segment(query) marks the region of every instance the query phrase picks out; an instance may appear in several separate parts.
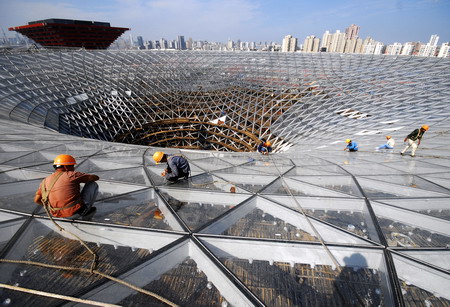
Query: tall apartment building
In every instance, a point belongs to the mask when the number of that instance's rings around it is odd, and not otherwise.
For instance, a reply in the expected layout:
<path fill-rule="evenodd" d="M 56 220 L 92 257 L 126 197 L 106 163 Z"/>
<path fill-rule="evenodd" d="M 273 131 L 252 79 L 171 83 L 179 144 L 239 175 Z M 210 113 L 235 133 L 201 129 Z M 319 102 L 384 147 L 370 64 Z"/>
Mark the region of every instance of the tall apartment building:
<path fill-rule="evenodd" d="M 349 40 L 358 38 L 358 34 L 359 34 L 360 27 L 354 24 L 351 24 L 345 31 L 346 39 Z"/>
<path fill-rule="evenodd" d="M 303 47 L 303 52 L 317 52 L 319 51 L 320 43 L 320 39 L 316 37 L 313 35 L 309 36 L 307 36 L 304 42 Z"/>
<path fill-rule="evenodd" d="M 184 50 L 186 50 L 186 42 L 185 44 L 184 36 L 178 36 L 177 39 L 177 49 Z"/>
<path fill-rule="evenodd" d="M 292 37 L 292 35 L 288 35 L 284 37 L 282 45 L 282 52 L 295 52 L 295 51 L 297 48 L 297 38 Z"/>
<path fill-rule="evenodd" d="M 420 48 L 419 52 L 419 56 L 424 56 L 426 57 L 431 56 L 435 56 L 436 54 L 437 49 L 437 45 L 439 38 L 439 36 L 437 35 L 433 35 L 430 37 L 430 41 L 426 45 L 422 45 Z"/>
<path fill-rule="evenodd" d="M 340 30 L 337 30 L 336 33 L 332 34 L 332 36 L 330 48 L 329 52 L 332 52 L 343 53 L 345 49 L 345 45 L 346 41 L 345 37 L 346 37 L 345 33 L 341 33 Z"/>
<path fill-rule="evenodd" d="M 442 44 L 440 49 L 439 52 L 438 57 L 449 57 L 450 55 L 450 42 L 447 42 Z"/>
<path fill-rule="evenodd" d="M 401 43 L 395 42 L 396 43 L 387 46 L 385 54 L 394 55 L 400 55 L 403 47 Z"/>
<path fill-rule="evenodd" d="M 328 30 L 323 34 L 322 40 L 321 47 L 323 51 L 329 52 L 331 44 L 332 36 Z"/>

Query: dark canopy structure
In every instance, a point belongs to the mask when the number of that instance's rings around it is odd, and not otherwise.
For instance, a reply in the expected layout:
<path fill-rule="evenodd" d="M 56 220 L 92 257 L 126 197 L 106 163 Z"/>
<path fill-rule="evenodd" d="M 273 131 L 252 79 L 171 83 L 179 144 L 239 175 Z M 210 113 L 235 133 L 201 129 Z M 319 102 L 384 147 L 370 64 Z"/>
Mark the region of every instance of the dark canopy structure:
<path fill-rule="evenodd" d="M 109 23 L 105 22 L 59 19 L 46 19 L 44 20 L 34 21 L 30 22 L 26 25 L 8 28 L 11 31 L 16 31 L 38 43 L 43 46 L 74 47 L 81 47 L 87 49 L 106 49 L 120 36 L 130 28 L 111 27 Z"/>

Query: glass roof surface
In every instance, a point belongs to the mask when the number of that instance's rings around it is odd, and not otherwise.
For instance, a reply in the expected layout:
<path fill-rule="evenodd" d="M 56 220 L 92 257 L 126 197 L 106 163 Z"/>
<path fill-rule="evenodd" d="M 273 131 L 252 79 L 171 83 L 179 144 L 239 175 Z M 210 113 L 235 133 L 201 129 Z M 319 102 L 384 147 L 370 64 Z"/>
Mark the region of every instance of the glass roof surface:
<path fill-rule="evenodd" d="M 305 68 L 287 77 L 291 58 L 257 55 L 253 58 L 236 53 L 234 63 L 221 55 L 197 57 L 185 52 L 175 56 L 166 53 L 117 53 L 99 52 L 63 55 L 61 66 L 87 62 L 87 67 L 105 67 L 103 80 L 96 82 L 94 68 L 86 70 L 86 84 L 71 77 L 46 79 L 38 75 L 24 81 L 16 63 L 59 61 L 54 55 L 1 55 L 0 83 L 2 104 L 0 111 L 0 283 L 99 302 L 127 306 L 165 306 L 164 299 L 179 306 L 395 306 L 450 306 L 450 300 L 450 107 L 450 60 L 419 63 L 416 57 L 407 63 L 387 57 L 379 63 L 377 58 L 324 56 L 320 58 L 296 57 Z M 271 122 L 257 126 L 283 145 L 267 156 L 254 153 L 158 147 L 108 142 L 108 128 L 120 135 L 137 120 L 126 105 L 130 104 L 122 90 L 132 91 L 133 105 L 145 105 L 133 80 L 146 77 L 146 84 L 160 84 L 161 77 L 172 90 L 194 93 L 202 86 L 218 92 L 227 81 L 198 79 L 198 66 L 210 69 L 209 74 L 225 78 L 238 70 L 233 88 L 244 82 L 249 90 L 245 95 L 266 98 L 259 93 L 261 81 L 280 103 L 291 98 L 288 110 Z M 61 231 L 32 200 L 41 181 L 53 172 L 52 161 L 57 154 L 72 154 L 77 160 L 76 170 L 100 176 L 95 215 L 84 220 L 77 216 L 54 220 L 68 232 Z M 166 164 L 154 164 L 152 154 L 161 151 L 185 155 L 191 166 L 191 178 L 169 183 L 160 175 Z M 0 288 L 0 303 L 4 306 L 67 305 L 68 300 Z M 431 125 L 414 157 L 398 154 L 404 148 L 403 137 L 424 123 Z M 53 82 L 58 101 L 32 90 L 23 94 L 18 80 L 33 89 L 39 82 Z M 145 66 L 161 69 L 154 78 L 135 66 L 134 58 L 139 58 Z M 346 137 L 356 140 L 361 148 L 357 153 L 343 152 Z M 110 122 L 100 115 L 101 104 L 125 122 Z M 394 150 L 374 150 L 384 143 L 387 133 L 397 140 Z M 360 119 L 342 116 L 340 107 L 371 115 Z M 90 272 L 93 255 L 72 234 L 77 235 L 98 257 L 95 273 Z M 129 72 L 122 82 L 131 88 L 116 88 L 122 68 Z M 184 70 L 167 77 L 162 71 L 172 65 Z M 300 87 L 309 89 L 301 95 L 302 100 L 292 100 Z M 105 274 L 137 286 L 133 288 L 108 278 Z M 181 82 L 185 75 L 194 79 L 195 86 Z M 318 68 L 309 63 L 311 59 L 328 63 Z M 380 65 L 397 72 L 394 76 L 379 70 Z M 275 72 L 266 64 L 270 62 L 286 71 Z M 229 136 L 237 143 L 242 141 L 236 133 Z M 420 78 L 412 71 L 424 66 Z M 403 78 L 409 78 L 414 85 L 403 84 Z M 440 76 L 434 69 L 438 67 L 445 69 Z M 76 128 L 66 126 L 71 120 Z M 362 73 L 354 69 L 365 66 Z"/>

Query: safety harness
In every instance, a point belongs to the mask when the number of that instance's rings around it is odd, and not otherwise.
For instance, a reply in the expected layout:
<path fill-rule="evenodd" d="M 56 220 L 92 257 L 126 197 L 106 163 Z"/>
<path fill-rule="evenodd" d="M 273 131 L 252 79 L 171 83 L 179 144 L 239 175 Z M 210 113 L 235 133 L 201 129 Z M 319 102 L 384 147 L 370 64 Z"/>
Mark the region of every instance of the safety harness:
<path fill-rule="evenodd" d="M 48 190 L 45 185 L 45 179 L 44 178 L 41 184 L 41 201 L 44 206 L 51 211 L 53 212 L 51 213 L 58 211 L 68 209 L 75 206 L 76 205 L 80 202 L 80 198 L 79 198 L 73 203 L 69 205 L 59 208 L 52 207 L 51 202 L 50 204 L 49 196 L 50 192 L 54 185 L 64 172 L 58 172 L 50 183 Z"/>

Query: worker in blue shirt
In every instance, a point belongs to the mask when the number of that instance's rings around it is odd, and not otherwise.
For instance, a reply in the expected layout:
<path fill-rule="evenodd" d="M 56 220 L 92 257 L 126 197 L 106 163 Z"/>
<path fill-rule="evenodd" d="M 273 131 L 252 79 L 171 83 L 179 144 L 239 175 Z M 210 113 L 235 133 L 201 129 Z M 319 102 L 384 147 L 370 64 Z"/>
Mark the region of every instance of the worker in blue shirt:
<path fill-rule="evenodd" d="M 263 154 L 264 155 L 268 155 L 272 150 L 271 144 L 272 145 L 270 141 L 264 141 L 263 139 L 259 145 L 258 144 L 257 151 Z"/>
<path fill-rule="evenodd" d="M 190 172 L 190 167 L 189 163 L 183 155 L 178 154 L 172 155 L 168 155 L 163 152 L 154 152 L 153 158 L 156 164 L 161 164 L 159 163 L 167 162 L 167 167 L 161 174 L 161 176 L 165 177 L 168 181 L 175 182 L 180 179 L 188 179 Z"/>
<path fill-rule="evenodd" d="M 354 143 L 351 139 L 346 139 L 347 146 L 344 149 L 344 151 L 347 150 L 351 152 L 355 152 L 358 151 L 358 145 L 355 141 Z"/>

